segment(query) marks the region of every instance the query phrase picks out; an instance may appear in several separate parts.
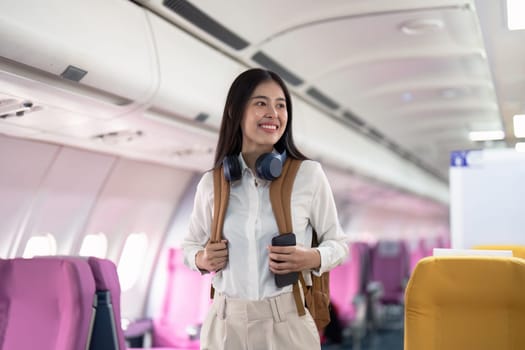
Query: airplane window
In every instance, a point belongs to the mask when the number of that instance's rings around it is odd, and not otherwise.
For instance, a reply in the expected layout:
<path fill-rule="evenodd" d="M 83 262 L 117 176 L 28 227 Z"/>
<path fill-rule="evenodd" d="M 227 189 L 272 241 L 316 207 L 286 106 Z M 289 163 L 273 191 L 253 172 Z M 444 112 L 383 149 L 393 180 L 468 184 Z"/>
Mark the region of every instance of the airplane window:
<path fill-rule="evenodd" d="M 121 285 L 122 291 L 128 290 L 133 286 L 141 272 L 143 261 L 146 256 L 148 240 L 145 233 L 132 233 L 127 237 L 118 265 L 118 269 L 117 269 Z"/>
<path fill-rule="evenodd" d="M 105 258 L 107 253 L 107 244 L 108 246 L 107 238 L 105 234 L 101 232 L 95 234 L 90 234 L 84 237 L 81 248 L 79 254 L 81 256 L 92 256 L 100 258 Z"/>
<path fill-rule="evenodd" d="M 49 233 L 43 234 L 34 236 L 29 239 L 24 250 L 23 257 L 26 258 L 31 258 L 35 256 L 52 255 L 56 255 L 57 248 L 56 241 L 53 235 Z"/>

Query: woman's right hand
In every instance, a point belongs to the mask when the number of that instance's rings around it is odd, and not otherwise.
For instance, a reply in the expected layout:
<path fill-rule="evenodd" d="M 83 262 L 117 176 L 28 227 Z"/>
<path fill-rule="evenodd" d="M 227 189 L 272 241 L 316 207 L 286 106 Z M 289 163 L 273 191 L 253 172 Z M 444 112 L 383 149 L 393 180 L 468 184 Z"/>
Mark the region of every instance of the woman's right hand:
<path fill-rule="evenodd" d="M 219 242 L 213 242 L 209 241 L 206 245 L 204 250 L 199 251 L 196 256 L 196 264 L 199 269 L 208 271 L 209 272 L 215 272 L 220 270 L 224 268 L 227 264 L 228 258 L 227 240 L 222 240 Z"/>

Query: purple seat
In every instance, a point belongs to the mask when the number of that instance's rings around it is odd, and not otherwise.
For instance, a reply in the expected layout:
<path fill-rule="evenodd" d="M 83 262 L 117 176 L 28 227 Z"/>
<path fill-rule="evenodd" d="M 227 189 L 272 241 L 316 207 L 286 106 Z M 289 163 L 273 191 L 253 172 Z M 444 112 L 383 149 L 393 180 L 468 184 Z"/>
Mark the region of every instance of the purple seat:
<path fill-rule="evenodd" d="M 380 300 L 383 304 L 399 304 L 403 303 L 404 297 L 404 288 L 409 276 L 409 272 L 408 251 L 405 243 L 401 241 L 388 241 L 379 241 L 372 251 L 371 258 L 371 280 L 381 282 L 383 289 L 383 294 Z"/>
<path fill-rule="evenodd" d="M 363 295 L 367 294 L 367 287 L 370 279 L 371 249 L 369 244 L 365 242 L 354 242 L 353 245 L 358 251 L 361 259 L 361 269 L 360 274 L 361 278 L 360 281 L 359 294 L 363 294 Z"/>
<path fill-rule="evenodd" d="M 95 307 L 96 309 L 94 323 L 91 335 L 91 339 L 90 350 L 111 350 L 118 349 L 122 350 L 126 349 L 126 344 L 123 332 L 121 326 L 121 316 L 120 301 L 121 293 L 117 270 L 115 265 L 111 260 L 92 257 L 66 256 L 60 256 L 60 258 L 73 262 L 87 263 L 95 284 L 95 292 L 93 298 L 96 298 Z M 54 256 L 38 256 L 33 259 L 47 260 L 58 258 Z"/>
<path fill-rule="evenodd" d="M 90 268 L 86 261 L 75 261 L 65 258 L 31 259 L 17 259 L 0 260 L 0 349 L 5 350 L 15 349 L 20 350 L 32 349 L 45 350 L 85 350 L 88 344 L 94 310 L 93 305 L 95 286 Z"/>
<path fill-rule="evenodd" d="M 421 238 L 414 242 L 411 242 L 409 257 L 410 263 L 410 272 L 412 272 L 419 261 L 423 258 L 430 255 L 427 249 L 425 242 L 423 238 Z"/>
<path fill-rule="evenodd" d="M 154 320 L 153 346 L 158 347 L 170 347 L 180 349 L 199 349 L 199 341 L 198 336 L 200 331 L 200 327 L 205 317 L 211 302 L 210 297 L 211 274 L 202 275 L 198 272 L 193 271 L 184 265 L 183 260 L 183 253 L 180 249 L 170 248 L 168 255 L 167 285 L 162 308 L 162 314 L 159 319 Z"/>
<path fill-rule="evenodd" d="M 102 259 L 94 257 L 89 257 L 87 260 L 94 276 L 96 290 L 99 295 L 99 299 L 105 297 L 99 293 L 109 292 L 110 306 L 110 318 L 112 315 L 112 320 L 107 321 L 113 321 L 114 334 L 111 336 L 116 338 L 119 349 L 123 350 L 126 349 L 126 344 L 122 328 L 121 327 L 121 313 L 120 302 L 121 292 L 117 269 L 114 263 L 107 259 Z"/>
<path fill-rule="evenodd" d="M 356 309 L 355 311 L 354 299 L 361 291 L 362 272 L 363 258 L 363 254 L 358 244 L 352 243 L 350 246 L 350 259 L 348 259 L 342 264 L 333 269 L 330 273 L 330 295 L 331 301 L 336 308 L 339 317 L 345 326 L 350 325 L 355 318 Z"/>

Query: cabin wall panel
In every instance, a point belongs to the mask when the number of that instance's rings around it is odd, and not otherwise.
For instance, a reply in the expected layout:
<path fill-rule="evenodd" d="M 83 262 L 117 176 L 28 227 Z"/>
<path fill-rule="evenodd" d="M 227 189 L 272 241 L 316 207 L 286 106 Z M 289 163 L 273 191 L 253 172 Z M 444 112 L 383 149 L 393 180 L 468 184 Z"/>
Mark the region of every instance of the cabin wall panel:
<path fill-rule="evenodd" d="M 23 240 L 17 250 L 17 255 L 22 256 L 25 243 L 31 236 L 49 232 L 54 235 L 57 241 L 57 255 L 77 255 L 82 240 L 80 236 L 88 219 L 99 192 L 116 157 L 67 147 L 62 147 L 47 175 L 43 181 L 31 211 L 29 220 L 23 233 Z"/>
<path fill-rule="evenodd" d="M 13 249 L 18 240 L 31 211 L 37 193 L 42 181 L 49 169 L 60 147 L 55 145 L 24 140 L 0 135 L 0 211 L 2 219 L 0 221 L 0 258 L 9 258 L 14 257 Z"/>
<path fill-rule="evenodd" d="M 139 278 L 132 288 L 122 293 L 122 317 L 133 319 L 139 318 L 143 316 L 146 298 L 148 294 L 152 270 L 157 260 L 158 252 L 164 241 L 172 216 L 179 201 L 193 175 L 193 172 L 125 159 L 120 159 L 115 166 L 104 187 L 86 229 L 85 234 L 104 232 L 108 238 L 108 258 L 118 264 L 126 238 L 132 233 L 145 233 L 148 238 L 148 243 L 145 260 L 139 272 Z"/>

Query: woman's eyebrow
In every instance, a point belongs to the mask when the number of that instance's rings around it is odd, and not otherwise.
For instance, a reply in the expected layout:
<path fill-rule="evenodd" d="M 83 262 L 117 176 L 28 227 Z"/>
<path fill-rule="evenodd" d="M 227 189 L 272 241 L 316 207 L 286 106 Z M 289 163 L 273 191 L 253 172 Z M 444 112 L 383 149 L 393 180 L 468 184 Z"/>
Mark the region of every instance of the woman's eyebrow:
<path fill-rule="evenodd" d="M 258 99 L 272 100 L 269 97 L 261 95 L 257 96 L 254 96 L 250 99 L 257 99 L 260 98 Z M 279 97 L 275 99 L 278 101 L 286 101 L 286 99 L 282 97 Z"/>

